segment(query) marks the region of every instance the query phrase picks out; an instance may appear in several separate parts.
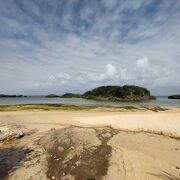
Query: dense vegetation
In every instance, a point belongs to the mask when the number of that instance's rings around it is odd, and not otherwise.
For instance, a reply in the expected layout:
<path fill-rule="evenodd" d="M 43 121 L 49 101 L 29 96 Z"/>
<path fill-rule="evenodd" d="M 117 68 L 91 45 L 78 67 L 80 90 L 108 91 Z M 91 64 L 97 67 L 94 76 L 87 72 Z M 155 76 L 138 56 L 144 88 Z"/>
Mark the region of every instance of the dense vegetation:
<path fill-rule="evenodd" d="M 170 99 L 180 99 L 180 94 L 176 95 L 174 95 L 167 97 Z"/>
<path fill-rule="evenodd" d="M 82 95 L 80 94 L 66 93 L 61 96 L 63 98 L 82 98 Z"/>
<path fill-rule="evenodd" d="M 134 86 L 132 86 L 126 85 L 121 87 L 119 86 L 104 86 L 96 88 L 90 91 L 87 91 L 83 96 L 84 98 L 95 99 L 130 99 L 134 100 L 145 99 L 152 99 L 154 98 L 147 89 L 142 87 Z"/>

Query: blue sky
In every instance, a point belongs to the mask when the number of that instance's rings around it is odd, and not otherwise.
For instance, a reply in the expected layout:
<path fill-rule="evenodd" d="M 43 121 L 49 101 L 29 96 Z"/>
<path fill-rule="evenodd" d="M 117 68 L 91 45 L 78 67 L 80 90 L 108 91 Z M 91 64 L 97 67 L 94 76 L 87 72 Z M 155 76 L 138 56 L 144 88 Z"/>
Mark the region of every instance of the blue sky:
<path fill-rule="evenodd" d="M 103 85 L 117 85 L 132 84 L 147 87 L 155 95 L 167 95 L 176 93 L 180 93 L 180 5 L 180 0 L 73 0 L 0 0 L 0 93 L 21 94 L 39 94 L 56 93 L 61 94 L 65 92 L 82 92 L 95 87 Z"/>

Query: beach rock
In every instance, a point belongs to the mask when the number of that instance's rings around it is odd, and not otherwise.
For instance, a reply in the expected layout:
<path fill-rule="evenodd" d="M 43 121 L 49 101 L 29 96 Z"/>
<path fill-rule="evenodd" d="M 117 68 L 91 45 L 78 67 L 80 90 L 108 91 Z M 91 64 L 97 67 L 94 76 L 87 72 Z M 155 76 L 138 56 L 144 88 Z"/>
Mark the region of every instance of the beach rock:
<path fill-rule="evenodd" d="M 14 126 L 5 124 L 1 124 L 0 127 L 0 141 L 2 142 L 9 141 L 13 140 L 18 139 L 24 136 L 26 134 L 18 127 Z"/>
<path fill-rule="evenodd" d="M 44 136 L 40 139 L 38 144 L 42 145 L 47 153 L 47 159 L 48 163 L 47 170 L 47 177 L 50 179 L 60 179 L 56 177 L 59 177 L 62 179 L 102 179 L 106 175 L 109 164 L 109 159 L 111 155 L 112 148 L 107 144 L 116 132 L 109 128 L 88 128 L 72 127 L 56 130 L 51 130 Z"/>

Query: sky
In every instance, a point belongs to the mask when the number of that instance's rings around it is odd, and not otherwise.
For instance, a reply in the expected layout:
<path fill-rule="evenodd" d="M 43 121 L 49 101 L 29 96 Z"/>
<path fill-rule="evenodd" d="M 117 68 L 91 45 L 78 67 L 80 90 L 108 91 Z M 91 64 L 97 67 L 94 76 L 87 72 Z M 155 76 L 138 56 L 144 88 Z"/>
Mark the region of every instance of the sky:
<path fill-rule="evenodd" d="M 136 85 L 145 87 L 150 90 L 152 95 L 167 95 L 180 93 L 180 0 L 0 0 L 0 93 L 17 94 L 42 95 L 52 93 L 62 94 L 66 92 L 81 93 L 93 88 L 104 85 Z"/>

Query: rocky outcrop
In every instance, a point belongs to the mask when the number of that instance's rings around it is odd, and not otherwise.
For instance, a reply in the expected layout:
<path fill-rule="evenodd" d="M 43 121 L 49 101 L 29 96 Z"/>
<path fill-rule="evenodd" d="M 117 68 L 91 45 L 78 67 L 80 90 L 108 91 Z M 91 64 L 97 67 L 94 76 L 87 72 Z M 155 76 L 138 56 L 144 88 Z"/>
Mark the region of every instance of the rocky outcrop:
<path fill-rule="evenodd" d="M 48 162 L 48 168 L 47 175 L 48 179 L 57 179 L 61 177 L 63 179 L 102 179 L 107 173 L 108 168 L 109 164 L 109 159 L 111 155 L 112 148 L 108 145 L 108 141 L 116 134 L 116 131 L 109 128 L 101 128 L 97 129 L 93 128 L 85 128 L 71 127 L 73 128 L 68 128 L 57 130 L 51 130 L 47 135 L 42 138 L 39 142 L 45 149 L 48 154 L 47 158 Z"/>
<path fill-rule="evenodd" d="M 135 180 L 144 179 L 149 179 L 154 180 L 159 179 L 156 177 L 162 177 L 165 179 L 179 179 L 179 165 L 180 161 L 179 156 L 180 143 L 175 139 L 158 135 L 146 133 L 125 132 L 108 127 L 84 127 L 71 126 L 59 129 L 52 129 L 49 131 L 31 136 L 25 137 L 20 141 L 5 144 L 4 147 L 0 147 L 0 179 L 8 179 L 12 180 L 21 179 L 46 180 L 50 179 L 59 180 L 79 180 L 83 179 L 90 180 L 104 180 L 131 179 Z M 163 152 L 161 150 L 163 146 Z"/>
<path fill-rule="evenodd" d="M 0 142 L 4 142 L 13 140 L 18 139 L 24 136 L 25 134 L 22 129 L 21 129 L 16 126 L 9 125 L 5 124 L 1 124 L 0 127 Z"/>

